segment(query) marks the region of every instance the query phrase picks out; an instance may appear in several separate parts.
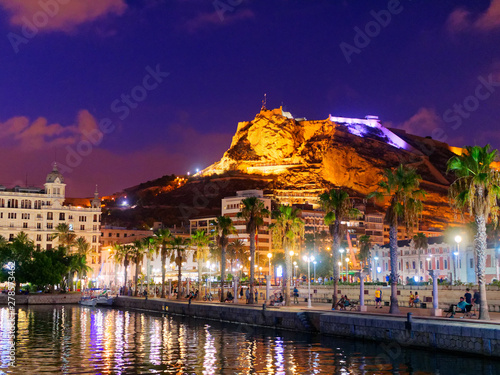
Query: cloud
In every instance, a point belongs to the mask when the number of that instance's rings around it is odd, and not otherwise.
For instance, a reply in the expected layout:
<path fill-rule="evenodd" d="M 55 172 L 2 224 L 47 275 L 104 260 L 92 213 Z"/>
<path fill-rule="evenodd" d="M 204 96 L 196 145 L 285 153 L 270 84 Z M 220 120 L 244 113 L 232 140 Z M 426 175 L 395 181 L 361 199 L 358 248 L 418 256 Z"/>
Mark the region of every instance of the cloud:
<path fill-rule="evenodd" d="M 124 13 L 127 7 L 125 0 L 96 0 L 92 1 L 86 0 L 0 0 L 0 6 L 10 13 L 9 21 L 13 26 L 24 26 L 30 23 L 34 24 L 42 31 L 63 31 L 68 32 L 73 30 L 77 26 L 111 14 L 120 15 Z"/>
<path fill-rule="evenodd" d="M 451 13 L 447 21 L 446 26 L 447 30 L 451 33 L 460 33 L 469 30 L 471 30 L 485 33 L 495 29 L 500 28 L 500 0 L 492 0 L 490 5 L 486 11 L 480 14 L 475 14 L 463 8 L 457 8 Z"/>
<path fill-rule="evenodd" d="M 219 11 L 208 12 L 204 13 L 200 13 L 193 18 L 185 22 L 182 27 L 185 30 L 189 33 L 195 33 L 203 29 L 215 27 L 222 27 L 245 19 L 249 19 L 254 18 L 255 15 L 254 12 L 249 9 L 242 10 L 233 10 L 233 12 L 228 11 L 223 14 Z"/>
<path fill-rule="evenodd" d="M 394 127 L 405 130 L 408 133 L 421 136 L 423 137 L 431 135 L 434 129 L 443 127 L 443 122 L 441 118 L 437 115 L 434 109 L 422 107 L 411 117 L 407 120 L 400 124 L 393 124 L 389 123 L 385 126 Z"/>
<path fill-rule="evenodd" d="M 83 138 L 85 133 L 87 134 L 97 127 L 95 119 L 87 110 L 82 110 L 78 113 L 76 124 L 65 126 L 55 123 L 50 124 L 46 118 L 40 117 L 31 122 L 27 117 L 14 117 L 0 124 L 0 145 L 4 146 L 8 145 L 18 147 L 22 150 L 45 150 L 67 145 L 72 144 Z"/>

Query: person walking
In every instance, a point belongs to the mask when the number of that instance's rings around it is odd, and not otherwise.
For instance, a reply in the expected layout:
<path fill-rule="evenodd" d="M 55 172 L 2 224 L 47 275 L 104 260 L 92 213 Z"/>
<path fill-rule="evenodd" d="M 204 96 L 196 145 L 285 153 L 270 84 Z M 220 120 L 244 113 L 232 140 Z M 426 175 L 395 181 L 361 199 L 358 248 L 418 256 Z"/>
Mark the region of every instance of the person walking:
<path fill-rule="evenodd" d="M 246 303 L 249 304 L 250 298 L 250 290 L 251 289 L 247 288 L 245 293 L 246 299 Z"/>
<path fill-rule="evenodd" d="M 382 300 L 382 292 L 380 288 L 378 288 L 375 292 L 375 296 L 376 308 L 382 308 L 381 304 Z"/>
<path fill-rule="evenodd" d="M 299 303 L 298 299 L 299 295 L 299 292 L 296 286 L 295 286 L 293 290 L 294 304 L 298 304 Z"/>

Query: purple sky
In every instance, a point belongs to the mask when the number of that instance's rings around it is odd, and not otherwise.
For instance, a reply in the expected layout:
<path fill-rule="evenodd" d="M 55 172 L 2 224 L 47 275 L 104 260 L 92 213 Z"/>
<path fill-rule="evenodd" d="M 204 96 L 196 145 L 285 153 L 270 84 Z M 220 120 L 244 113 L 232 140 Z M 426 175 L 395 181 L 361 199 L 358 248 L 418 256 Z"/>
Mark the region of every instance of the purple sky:
<path fill-rule="evenodd" d="M 220 158 L 229 145 L 238 121 L 251 120 L 259 110 L 263 94 L 267 92 L 268 108 L 284 105 L 296 118 L 325 119 L 330 114 L 349 117 L 379 116 L 386 126 L 397 126 L 419 135 L 429 135 L 458 146 L 489 143 L 500 148 L 500 105 L 500 0 L 455 1 L 443 0 L 433 2 L 413 0 L 390 1 L 194 0 L 22 0 L 0 0 L 0 183 L 9 186 L 26 183 L 42 185 L 54 159 L 61 163 L 68 185 L 68 196 L 91 196 L 96 183 L 104 195 L 170 173 L 180 174 L 207 166 Z"/>

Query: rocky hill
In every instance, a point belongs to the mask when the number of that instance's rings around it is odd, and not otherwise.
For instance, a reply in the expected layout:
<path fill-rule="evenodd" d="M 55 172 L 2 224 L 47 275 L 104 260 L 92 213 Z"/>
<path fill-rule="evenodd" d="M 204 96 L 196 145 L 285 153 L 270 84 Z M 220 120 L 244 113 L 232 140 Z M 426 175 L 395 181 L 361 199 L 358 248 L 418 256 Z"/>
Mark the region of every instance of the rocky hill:
<path fill-rule="evenodd" d="M 406 133 L 402 130 L 385 128 L 375 116 L 369 116 L 363 120 L 330 116 L 326 119 L 309 121 L 303 118 L 295 118 L 281 108 L 270 110 L 263 108 L 253 120 L 239 123 L 230 147 L 219 160 L 188 180 L 182 177 L 168 176 L 126 190 L 136 208 L 116 213 L 106 220 L 117 220 L 122 225 L 138 222 L 147 223 L 160 220 L 168 225 L 186 223 L 191 218 L 220 214 L 220 200 L 224 197 L 233 196 L 237 190 L 252 189 L 261 189 L 279 203 L 310 203 L 317 206 L 317 196 L 328 188 L 342 187 L 361 199 L 376 188 L 384 169 L 397 167 L 400 163 L 414 166 L 423 179 L 422 186 L 426 191 L 424 221 L 424 227 L 443 228 L 447 222 L 455 220 L 447 200 L 447 189 L 453 177 L 446 175 L 446 163 L 454 154 L 451 147 L 444 143 Z"/>

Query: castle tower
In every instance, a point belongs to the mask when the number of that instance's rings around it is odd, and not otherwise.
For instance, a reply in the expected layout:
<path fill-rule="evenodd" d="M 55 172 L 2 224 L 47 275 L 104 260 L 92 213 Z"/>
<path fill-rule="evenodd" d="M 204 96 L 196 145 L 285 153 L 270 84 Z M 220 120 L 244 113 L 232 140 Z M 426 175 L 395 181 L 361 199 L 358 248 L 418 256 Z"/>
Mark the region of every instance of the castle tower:
<path fill-rule="evenodd" d="M 58 170 L 56 161 L 54 162 L 52 171 L 47 175 L 46 182 L 44 185 L 45 189 L 45 193 L 51 198 L 55 198 L 54 203 L 58 202 L 61 206 L 64 201 L 65 197 L 65 188 L 66 184 L 64 182 L 64 178 Z"/>

